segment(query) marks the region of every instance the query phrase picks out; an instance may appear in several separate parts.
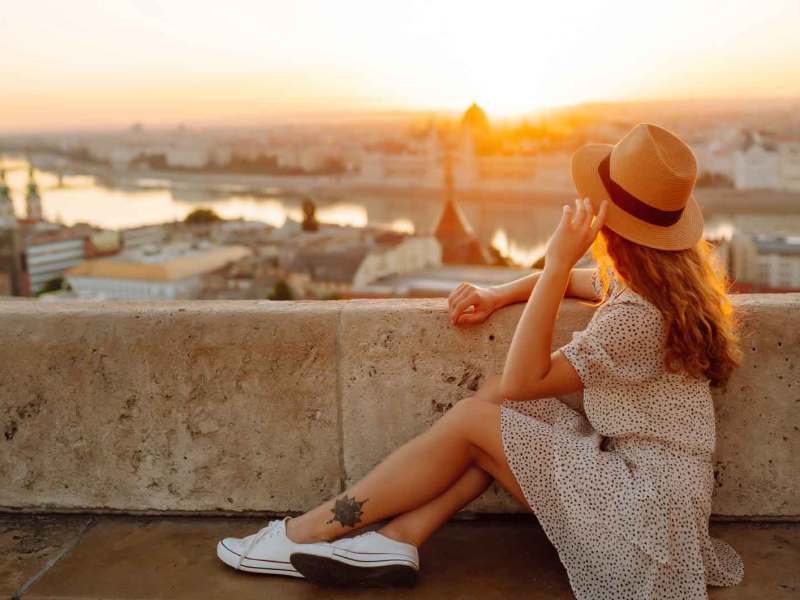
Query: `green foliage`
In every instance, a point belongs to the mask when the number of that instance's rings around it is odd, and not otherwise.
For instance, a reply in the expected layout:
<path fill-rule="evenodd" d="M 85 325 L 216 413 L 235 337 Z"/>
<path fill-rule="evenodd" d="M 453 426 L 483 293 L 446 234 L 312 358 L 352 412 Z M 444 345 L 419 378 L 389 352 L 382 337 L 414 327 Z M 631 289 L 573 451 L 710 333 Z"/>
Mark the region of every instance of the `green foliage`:
<path fill-rule="evenodd" d="M 268 299 L 273 300 L 292 300 L 294 297 L 291 289 L 286 281 L 281 279 L 277 281 L 271 293 L 267 297 Z"/>
<path fill-rule="evenodd" d="M 190 225 L 197 224 L 207 224 L 222 221 L 221 217 L 212 209 L 204 208 L 199 208 L 192 211 L 185 219 L 185 223 Z"/>
<path fill-rule="evenodd" d="M 62 289 L 64 285 L 64 281 L 63 277 L 55 277 L 45 282 L 43 289 L 38 292 L 36 296 L 48 293 L 58 291 Z"/>

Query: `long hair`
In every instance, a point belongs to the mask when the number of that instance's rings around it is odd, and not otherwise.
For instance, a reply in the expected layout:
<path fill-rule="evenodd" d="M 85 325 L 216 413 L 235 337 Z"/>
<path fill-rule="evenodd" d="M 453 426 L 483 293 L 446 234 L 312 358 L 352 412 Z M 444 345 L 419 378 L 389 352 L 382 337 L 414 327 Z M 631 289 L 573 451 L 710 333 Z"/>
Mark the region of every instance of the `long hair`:
<path fill-rule="evenodd" d="M 669 372 L 684 371 L 694 377 L 707 378 L 712 386 L 724 386 L 735 368 L 741 364 L 738 330 L 739 325 L 728 295 L 730 280 L 714 255 L 712 245 L 703 239 L 690 249 L 676 251 L 667 251 L 646 247 L 626 239 L 603 226 L 592 247 L 592 254 L 598 265 L 603 299 L 607 298 L 610 285 L 609 268 L 617 279 L 648 300 L 660 310 L 666 325 L 665 366 Z"/>

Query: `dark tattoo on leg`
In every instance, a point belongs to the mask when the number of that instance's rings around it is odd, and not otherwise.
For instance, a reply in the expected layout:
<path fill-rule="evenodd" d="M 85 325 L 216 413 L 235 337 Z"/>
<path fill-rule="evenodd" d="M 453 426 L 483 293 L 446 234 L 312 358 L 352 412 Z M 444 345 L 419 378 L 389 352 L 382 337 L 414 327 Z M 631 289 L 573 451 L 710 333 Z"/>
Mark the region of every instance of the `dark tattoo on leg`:
<path fill-rule="evenodd" d="M 345 494 L 343 498 L 337 498 L 332 509 L 333 517 L 327 523 L 339 522 L 344 527 L 352 527 L 359 523 L 363 515 L 362 506 L 366 503 L 368 499 L 362 501 L 358 501 L 354 498 L 350 497 Z"/>

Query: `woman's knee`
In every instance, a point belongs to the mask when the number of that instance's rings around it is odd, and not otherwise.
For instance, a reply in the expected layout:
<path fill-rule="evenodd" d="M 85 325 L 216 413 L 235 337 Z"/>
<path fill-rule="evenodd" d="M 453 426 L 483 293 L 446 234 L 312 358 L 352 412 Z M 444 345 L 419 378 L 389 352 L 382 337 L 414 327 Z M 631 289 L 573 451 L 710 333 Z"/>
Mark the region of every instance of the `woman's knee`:
<path fill-rule="evenodd" d="M 479 428 L 485 427 L 488 421 L 494 417 L 495 413 L 499 413 L 499 406 L 487 402 L 476 396 L 471 396 L 461 400 L 452 407 L 448 411 L 439 422 L 445 427 L 456 430 L 469 440 L 474 441 L 474 432 Z"/>

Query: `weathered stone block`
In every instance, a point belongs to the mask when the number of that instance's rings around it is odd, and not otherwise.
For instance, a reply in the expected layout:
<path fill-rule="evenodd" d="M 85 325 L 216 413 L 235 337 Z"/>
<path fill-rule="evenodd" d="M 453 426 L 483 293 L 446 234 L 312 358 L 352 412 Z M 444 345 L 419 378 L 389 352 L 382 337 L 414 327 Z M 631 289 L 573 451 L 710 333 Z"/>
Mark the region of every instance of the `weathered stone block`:
<path fill-rule="evenodd" d="M 341 349 L 342 415 L 345 470 L 350 484 L 358 479 L 396 447 L 423 431 L 458 401 L 473 394 L 488 376 L 501 372 L 512 337 L 523 307 L 519 305 L 500 310 L 481 326 L 455 328 L 449 322 L 445 304 L 442 300 L 400 301 L 352 301 L 343 310 L 341 328 Z M 554 347 L 559 347 L 570 339 L 572 331 L 583 328 L 591 315 L 591 309 L 574 300 L 567 300 L 562 307 L 558 329 L 554 337 Z M 467 510 L 485 512 L 518 511 L 520 507 L 507 493 L 493 486 Z M 487 426 L 499 427 L 499 422 Z"/>
<path fill-rule="evenodd" d="M 299 511 L 338 492 L 343 481 L 354 482 L 396 447 L 429 426 L 456 402 L 474 393 L 490 374 L 500 372 L 522 305 L 504 309 L 478 327 L 451 327 L 443 300 L 335 302 L 211 302 L 72 304 L 0 302 L 0 507 L 45 510 L 196 511 Z M 737 296 L 735 302 L 743 319 L 744 362 L 724 391 L 715 392 L 718 426 L 717 486 L 714 507 L 717 515 L 739 517 L 799 518 L 800 504 L 797 458 L 800 453 L 800 294 Z M 591 318 L 592 308 L 569 299 L 562 306 L 552 346 L 560 347 Z M 492 489 L 468 509 L 478 512 L 503 512 L 519 510 L 507 495 Z"/>
<path fill-rule="evenodd" d="M 800 294 L 763 294 L 736 296 L 736 304 L 742 319 L 742 336 L 743 364 L 735 373 L 724 392 L 715 392 L 715 406 L 717 418 L 717 461 L 715 470 L 716 486 L 714 512 L 718 515 L 756 517 L 799 517 L 800 510 Z"/>
<path fill-rule="evenodd" d="M 0 305 L 0 506 L 71 509 L 208 511 L 221 510 L 294 510 L 307 508 L 337 491 L 341 480 L 335 389 L 335 343 L 339 304 L 244 302 L 43 305 L 39 303 L 7 302 Z"/>

